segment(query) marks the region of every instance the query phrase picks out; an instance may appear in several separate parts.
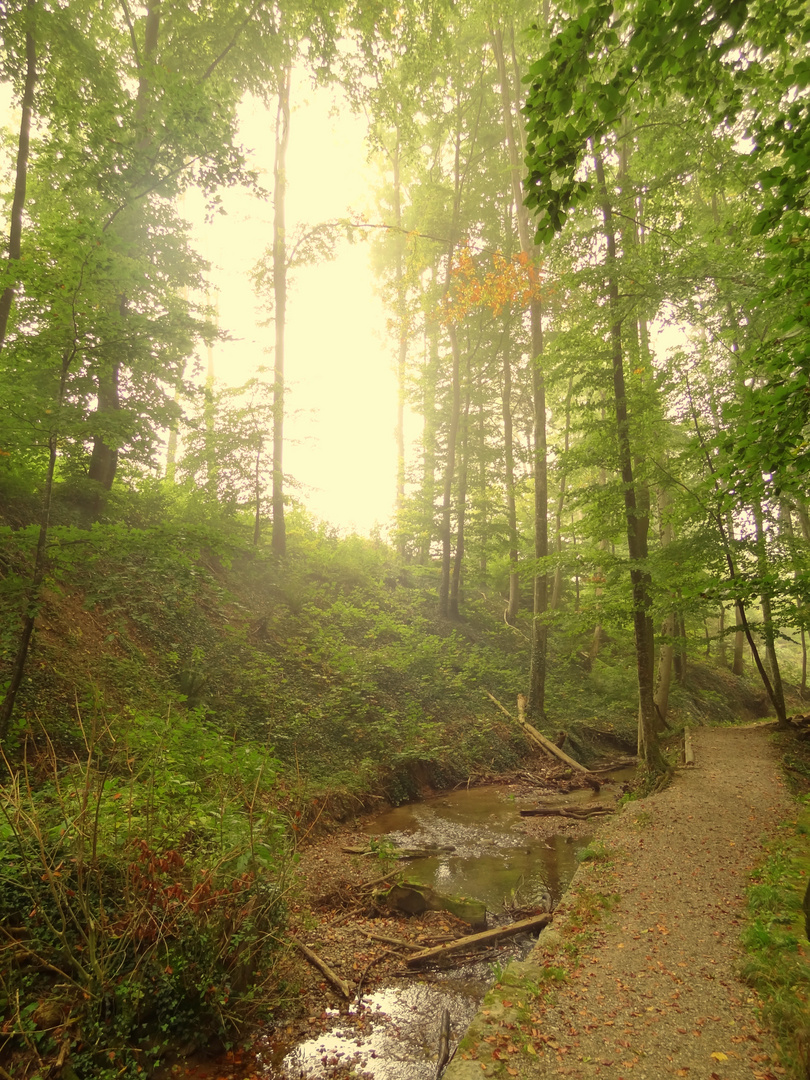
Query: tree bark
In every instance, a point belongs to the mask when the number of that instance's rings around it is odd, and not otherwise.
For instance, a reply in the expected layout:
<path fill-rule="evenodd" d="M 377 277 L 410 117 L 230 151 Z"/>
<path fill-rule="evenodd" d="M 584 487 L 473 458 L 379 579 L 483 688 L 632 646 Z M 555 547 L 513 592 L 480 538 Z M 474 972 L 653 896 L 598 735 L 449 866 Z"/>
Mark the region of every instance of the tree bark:
<path fill-rule="evenodd" d="M 26 594 L 26 604 L 21 631 L 7 689 L 0 707 L 0 747 L 6 742 L 19 688 L 22 682 L 41 597 L 41 591 L 47 567 L 47 548 L 54 479 L 58 448 L 58 432 L 56 426 L 64 401 L 68 372 L 76 353 L 75 344 L 62 355 L 59 393 L 54 427 L 50 430 L 48 443 L 49 453 L 40 517 L 40 525 L 31 578 Z"/>
<path fill-rule="evenodd" d="M 553 612 L 560 609 L 562 598 L 563 572 L 562 561 L 562 519 L 565 503 L 566 484 L 567 478 L 565 460 L 560 468 L 559 489 L 555 517 L 555 550 L 557 557 L 557 565 L 555 569 L 550 607 Z M 569 379 L 565 403 L 564 455 L 568 454 L 570 443 L 570 419 L 574 380 L 572 375 Z"/>
<path fill-rule="evenodd" d="M 285 342 L 287 287 L 287 254 L 285 217 L 286 179 L 286 157 L 289 139 L 291 64 L 286 64 L 277 71 L 277 106 L 275 130 L 274 167 L 274 215 L 273 254 L 275 337 L 273 407 L 272 518 L 271 546 L 274 554 L 282 558 L 286 556 L 286 528 L 284 504 L 284 476 L 283 472 L 285 393 Z"/>
<path fill-rule="evenodd" d="M 448 432 L 443 488 L 441 526 L 441 536 L 442 554 L 438 612 L 440 617 L 447 618 L 450 614 L 450 598 L 452 539 L 451 517 L 452 491 L 456 468 L 456 444 L 458 436 L 460 413 L 460 351 L 455 327 L 449 323 L 448 328 L 452 362 L 451 389 L 451 408 Z"/>
<path fill-rule="evenodd" d="M 534 578 L 532 631 L 529 682 L 528 709 L 531 715 L 542 718 L 545 714 L 545 693 L 547 646 L 548 575 L 540 562 L 548 557 L 548 496 L 545 382 L 543 363 L 544 345 L 542 303 L 535 295 L 530 301 L 531 345 L 530 358 L 534 429 L 534 512 L 535 556 L 539 565 Z M 515 116 L 520 117 L 519 104 L 506 68 L 501 29 L 496 24 L 490 32 L 500 85 L 503 123 L 509 158 L 512 193 L 521 251 L 535 262 L 538 255 L 530 232 L 529 215 L 524 203 L 522 180 L 523 169 L 521 152 L 515 130 Z"/>
<path fill-rule="evenodd" d="M 775 647 L 775 637 L 773 616 L 770 595 L 763 587 L 760 592 L 760 599 L 763 621 L 763 631 L 766 648 L 766 653 L 773 689 L 775 706 L 779 723 L 783 725 L 786 721 L 786 710 L 781 673 Z M 755 499 L 752 506 L 754 519 L 758 568 L 760 578 L 764 579 L 767 573 L 767 554 L 763 526 L 762 507 L 759 499 Z"/>
<path fill-rule="evenodd" d="M 657 714 L 661 721 L 666 722 L 673 664 L 674 642 L 676 631 L 676 614 L 674 609 L 667 615 L 662 628 L 663 641 L 660 648 L 658 670 L 655 694 L 655 702 Z M 664 488 L 659 492 L 660 536 L 662 549 L 666 549 L 673 541 L 673 525 L 667 514 L 671 501 L 669 494 Z"/>
<path fill-rule="evenodd" d="M 404 263 L 405 238 L 402 227 L 401 188 L 401 139 L 399 126 L 397 123 L 395 146 L 393 156 L 393 201 L 396 251 L 395 282 L 398 331 L 397 376 L 397 406 L 395 435 L 397 459 L 396 474 L 396 494 L 395 511 L 398 520 L 403 513 L 405 496 L 405 440 L 404 427 L 408 346 L 408 328 Z M 398 530 L 397 547 L 401 558 L 405 553 L 405 538 L 403 530 Z"/>
<path fill-rule="evenodd" d="M 509 596 L 505 619 L 511 626 L 515 623 L 519 609 L 518 540 L 515 487 L 514 452 L 512 410 L 512 379 L 511 360 L 509 350 L 509 317 L 505 314 L 504 319 L 502 374 L 502 417 L 504 436 L 504 456 L 507 523 L 509 539 Z"/>
<path fill-rule="evenodd" d="M 470 379 L 470 364 L 468 355 L 466 366 L 466 382 L 464 407 L 461 419 L 461 436 L 457 502 L 457 528 L 455 554 L 450 587 L 449 607 L 448 612 L 450 617 L 456 619 L 460 618 L 460 588 L 465 547 L 466 504 L 469 467 L 468 457 L 469 449 L 469 414 L 471 398 Z"/>
<path fill-rule="evenodd" d="M 439 364 L 438 326 L 435 319 L 429 319 L 426 328 L 426 343 L 427 357 L 422 381 L 423 391 L 422 409 L 425 418 L 422 439 L 422 521 L 420 525 L 420 536 L 418 557 L 420 564 L 426 565 L 430 558 L 431 544 L 435 534 L 434 529 L 436 481 L 436 443 L 437 427 L 436 404 L 436 386 Z"/>
<path fill-rule="evenodd" d="M 37 77 L 36 67 L 37 63 L 36 44 L 32 23 L 36 0 L 28 0 L 27 11 L 29 22 L 25 35 L 26 51 L 26 72 L 21 106 L 22 110 L 18 140 L 15 175 L 15 185 L 11 208 L 8 249 L 8 263 L 10 269 L 20 260 L 23 218 L 26 193 L 31 125 L 33 110 L 34 93 Z M 0 353 L 3 348 L 6 338 L 8 323 L 16 291 L 16 284 L 10 283 L 0 296 Z"/>
<path fill-rule="evenodd" d="M 594 162 L 606 247 L 607 298 L 609 311 L 615 416 L 620 469 L 623 484 L 633 609 L 633 617 L 639 697 L 639 754 L 650 774 L 665 772 L 667 767 L 658 743 L 653 685 L 654 673 L 654 640 L 651 616 L 650 577 L 644 565 L 647 558 L 646 528 L 641 526 L 636 498 L 624 372 L 624 361 L 615 233 L 612 206 L 609 198 L 601 154 L 594 152 Z"/>

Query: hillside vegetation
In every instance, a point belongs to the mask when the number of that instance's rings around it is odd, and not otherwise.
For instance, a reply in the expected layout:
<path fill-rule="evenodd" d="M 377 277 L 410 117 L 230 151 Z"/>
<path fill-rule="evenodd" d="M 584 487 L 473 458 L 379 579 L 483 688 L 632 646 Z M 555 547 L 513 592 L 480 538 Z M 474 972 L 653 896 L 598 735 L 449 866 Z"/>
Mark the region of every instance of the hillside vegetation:
<path fill-rule="evenodd" d="M 488 691 L 510 708 L 527 675 L 528 626 L 506 626 L 499 595 L 468 594 L 463 621 L 435 617 L 435 568 L 405 564 L 384 544 L 315 527 L 301 516 L 291 525 L 288 557 L 283 561 L 247 543 L 233 523 L 98 524 L 88 531 L 64 524 L 51 530 L 48 577 L 5 755 L 7 773 L 1 792 L 0 905 L 10 963 L 0 988 L 8 1030 L 5 1054 L 53 1058 L 67 1042 L 76 1076 L 136 1074 L 201 1029 L 226 1044 L 278 1007 L 286 992 L 274 968 L 290 898 L 289 874 L 301 838 L 333 819 L 361 812 L 375 795 L 399 803 L 421 791 L 516 771 L 530 754 L 525 739 L 484 694 Z M 589 672 L 575 636 L 562 625 L 553 645 L 547 733 L 567 732 L 572 751 L 587 761 L 604 748 L 633 750 L 636 720 L 629 631 L 607 640 Z M 762 700 L 739 679 L 690 664 L 690 680 L 673 695 L 682 715 L 732 716 L 726 703 L 734 693 L 734 714 L 761 711 Z M 3 538 L 3 661 L 10 667 L 26 566 L 36 532 L 7 526 Z"/>

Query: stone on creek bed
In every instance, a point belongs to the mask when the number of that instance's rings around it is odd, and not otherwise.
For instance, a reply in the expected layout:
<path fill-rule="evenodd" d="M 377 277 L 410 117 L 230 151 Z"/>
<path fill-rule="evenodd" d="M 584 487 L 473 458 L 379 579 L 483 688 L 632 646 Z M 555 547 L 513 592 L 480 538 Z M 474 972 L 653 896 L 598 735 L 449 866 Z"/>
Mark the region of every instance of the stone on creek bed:
<path fill-rule="evenodd" d="M 376 892 L 373 897 L 378 904 L 384 904 L 406 914 L 416 915 L 429 911 L 446 911 L 466 922 L 475 930 L 486 928 L 486 907 L 484 903 L 470 898 L 448 896 L 437 892 L 428 885 L 406 881 L 394 885 L 389 889 Z"/>

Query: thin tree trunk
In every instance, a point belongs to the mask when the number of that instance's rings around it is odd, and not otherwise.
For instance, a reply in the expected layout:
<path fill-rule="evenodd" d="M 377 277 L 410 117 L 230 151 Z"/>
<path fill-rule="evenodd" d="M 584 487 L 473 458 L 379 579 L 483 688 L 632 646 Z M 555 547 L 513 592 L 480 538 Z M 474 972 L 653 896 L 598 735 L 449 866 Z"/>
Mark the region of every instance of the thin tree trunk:
<path fill-rule="evenodd" d="M 644 564 L 647 558 L 646 528 L 641 527 L 634 482 L 624 370 L 616 244 L 612 206 L 608 195 L 602 159 L 599 153 L 593 153 L 606 248 L 606 268 L 609 312 L 616 428 L 620 468 L 623 484 L 633 606 L 633 615 L 639 695 L 639 752 L 649 773 L 655 774 L 665 771 L 667 767 L 658 743 L 654 695 L 654 640 L 651 616 L 650 579 Z"/>
<path fill-rule="evenodd" d="M 459 597 L 465 546 L 466 504 L 468 476 L 469 430 L 469 414 L 471 398 L 469 354 L 466 366 L 466 383 L 464 407 L 461 419 L 461 436 L 457 507 L 457 535 L 450 590 L 448 611 L 450 618 L 460 619 Z"/>
<path fill-rule="evenodd" d="M 486 585 L 488 565 L 488 537 L 489 525 L 487 456 L 485 452 L 486 438 L 486 418 L 483 398 L 479 395 L 477 408 L 478 448 L 478 493 L 480 510 L 479 515 L 479 536 L 480 548 L 478 564 L 481 586 Z"/>
<path fill-rule="evenodd" d="M 18 692 L 24 675 L 30 645 L 40 604 L 42 587 L 47 567 L 47 548 L 53 486 L 58 450 L 58 434 L 55 425 L 50 431 L 48 440 L 49 454 L 40 518 L 40 525 L 31 578 L 26 594 L 26 606 L 21 630 L 6 692 L 0 707 L 0 747 L 6 742 Z M 76 353 L 75 343 L 62 357 L 59 392 L 55 424 L 58 422 L 64 402 L 68 371 Z"/>
<path fill-rule="evenodd" d="M 561 604 L 563 576 L 562 558 L 562 528 L 561 524 L 565 501 L 566 485 L 566 462 L 570 444 L 570 425 L 571 403 L 573 392 L 573 375 L 569 379 L 565 403 L 564 458 L 560 471 L 559 491 L 555 517 L 555 550 L 557 557 L 557 565 L 555 569 L 550 607 L 552 611 L 557 611 Z"/>
<path fill-rule="evenodd" d="M 745 643 L 744 624 L 739 604 L 735 604 L 735 623 L 736 627 L 734 645 L 734 654 L 732 668 L 732 673 L 736 676 L 743 676 L 744 672 L 744 647 Z"/>
<path fill-rule="evenodd" d="M 676 618 L 674 609 L 668 613 L 662 628 L 663 641 L 659 651 L 659 659 L 655 693 L 655 702 L 658 718 L 666 722 L 673 664 L 674 642 L 676 627 Z M 659 493 L 660 540 L 662 549 L 666 549 L 673 541 L 673 525 L 668 513 L 671 502 L 670 492 L 662 488 Z"/>
<path fill-rule="evenodd" d="M 509 349 L 509 315 L 504 315 L 502 378 L 502 416 L 504 437 L 505 490 L 509 547 L 509 596 L 505 619 L 511 626 L 515 623 L 519 609 L 518 540 L 515 487 L 513 430 L 512 411 L 512 380 L 511 361 Z"/>
<path fill-rule="evenodd" d="M 763 631 L 766 648 L 766 653 L 775 699 L 777 715 L 781 723 L 787 717 L 781 673 L 775 647 L 775 634 L 770 594 L 763 588 L 760 593 L 760 599 L 763 621 Z M 758 569 L 761 579 L 764 579 L 768 572 L 766 547 L 763 527 L 762 506 L 757 497 L 752 506 L 755 525 L 755 529 Z"/>
<path fill-rule="evenodd" d="M 23 212 L 25 203 L 29 155 L 30 131 L 33 111 L 34 93 L 37 77 L 36 67 L 37 61 L 35 36 L 30 24 L 35 10 L 35 0 L 28 0 L 27 9 L 29 24 L 26 30 L 26 73 L 21 104 L 22 112 L 18 140 L 15 177 L 15 185 L 11 208 L 8 248 L 8 265 L 13 274 L 13 265 L 19 262 L 21 255 Z M 16 285 L 12 279 L 0 296 L 0 353 L 4 346 L 10 314 L 16 291 Z"/>
<path fill-rule="evenodd" d="M 274 289 L 275 335 L 273 406 L 272 519 L 271 545 L 273 553 L 282 558 L 286 556 L 286 528 L 284 504 L 284 476 L 283 472 L 285 393 L 285 342 L 287 287 L 287 255 L 285 213 L 286 185 L 286 157 L 289 139 L 291 66 L 287 64 L 278 70 L 277 109 L 275 130 L 274 179 L 273 283 Z"/>
<path fill-rule="evenodd" d="M 451 523 L 452 491 L 456 468 L 456 444 L 458 436 L 460 413 L 460 353 L 455 326 L 448 324 L 448 336 L 450 341 L 452 362 L 451 407 L 444 475 L 441 523 L 441 536 L 442 554 L 438 612 L 440 617 L 448 617 L 450 613 L 451 561 L 452 555 L 452 536 Z"/>
<path fill-rule="evenodd" d="M 405 238 L 402 228 L 401 189 L 401 151 L 400 130 L 397 124 L 395 147 L 393 157 L 393 199 L 396 253 L 395 279 L 398 333 L 397 376 L 397 406 L 395 435 L 397 459 L 396 474 L 396 493 L 395 512 L 398 520 L 403 513 L 405 494 L 405 441 L 404 426 L 406 391 L 406 376 L 408 349 L 408 335 L 404 257 Z M 405 539 L 404 530 L 397 530 L 397 546 L 400 556 L 405 555 Z"/>
<path fill-rule="evenodd" d="M 535 554 L 538 564 L 548 556 L 548 497 L 545 383 L 543 364 L 544 347 L 542 306 L 539 298 L 535 296 L 530 300 L 531 348 L 530 355 L 534 421 L 534 512 Z M 538 254 L 531 236 L 528 212 L 525 206 L 522 182 L 523 167 L 518 135 L 515 131 L 515 116 L 519 126 L 520 112 L 516 93 L 513 97 L 512 81 L 507 71 L 500 28 L 496 25 L 490 32 L 497 67 L 501 93 L 502 115 L 509 157 L 512 193 L 521 251 L 534 261 Z M 528 714 L 542 718 L 545 714 L 545 695 L 547 648 L 548 575 L 545 569 L 534 574 L 533 613 L 528 703 Z"/>
<path fill-rule="evenodd" d="M 718 623 L 718 661 L 720 666 L 724 669 L 728 667 L 728 655 L 727 640 L 725 632 L 725 606 L 721 603 L 719 608 Z"/>
<path fill-rule="evenodd" d="M 97 376 L 98 387 L 92 452 L 88 468 L 88 479 L 98 485 L 88 501 L 86 513 L 90 520 L 96 519 L 116 476 L 119 457 L 120 431 L 120 350 L 117 344 L 108 342 L 100 352 L 100 365 Z M 150 102 L 153 88 L 150 79 L 150 67 L 157 57 L 161 24 L 161 3 L 157 0 L 149 0 L 144 25 L 144 48 L 139 63 L 138 87 L 134 112 L 135 159 L 145 176 L 152 172 L 150 152 L 154 144 L 155 132 L 149 122 Z M 123 247 L 134 247 L 138 242 L 140 211 L 138 202 L 130 201 L 117 218 L 117 232 Z M 118 298 L 119 335 L 123 339 L 126 333 L 125 325 L 129 299 L 123 291 Z"/>
<path fill-rule="evenodd" d="M 438 325 L 431 319 L 426 327 L 427 341 L 427 357 L 422 382 L 423 390 L 422 411 L 425 418 L 422 439 L 422 496 L 423 508 L 419 549 L 419 563 L 425 565 L 429 562 L 431 545 L 434 535 L 434 530 L 436 479 L 436 442 L 437 428 L 436 405 L 436 386 L 439 364 Z"/>

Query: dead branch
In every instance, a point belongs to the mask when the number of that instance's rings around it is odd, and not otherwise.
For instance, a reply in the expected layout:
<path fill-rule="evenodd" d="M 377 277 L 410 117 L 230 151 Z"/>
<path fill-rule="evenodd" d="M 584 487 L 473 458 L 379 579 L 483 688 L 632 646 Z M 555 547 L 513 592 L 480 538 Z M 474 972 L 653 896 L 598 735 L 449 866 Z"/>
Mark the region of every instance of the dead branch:
<path fill-rule="evenodd" d="M 588 807 L 542 807 L 520 810 L 520 816 L 525 817 L 542 816 L 555 817 L 553 816 L 584 820 L 590 817 L 612 813 L 614 808 L 603 805 Z"/>
<path fill-rule="evenodd" d="M 352 998 L 352 991 L 347 983 L 342 979 L 313 951 L 292 934 L 288 934 L 288 938 L 317 969 L 339 990 L 342 995 L 348 999 Z"/>
<path fill-rule="evenodd" d="M 539 916 L 535 916 L 501 927 L 466 936 L 445 944 L 419 952 L 407 958 L 405 962 L 407 966 L 412 966 L 447 955 L 448 953 L 497 940 L 501 938 L 515 935 L 544 927 L 552 920 L 552 914 L 546 913 Z"/>
<path fill-rule="evenodd" d="M 383 935 L 370 932 L 358 927 L 359 932 L 365 935 L 367 938 L 388 944 L 418 952 L 422 950 L 422 946 L 416 945 L 412 943 L 390 936 Z"/>

